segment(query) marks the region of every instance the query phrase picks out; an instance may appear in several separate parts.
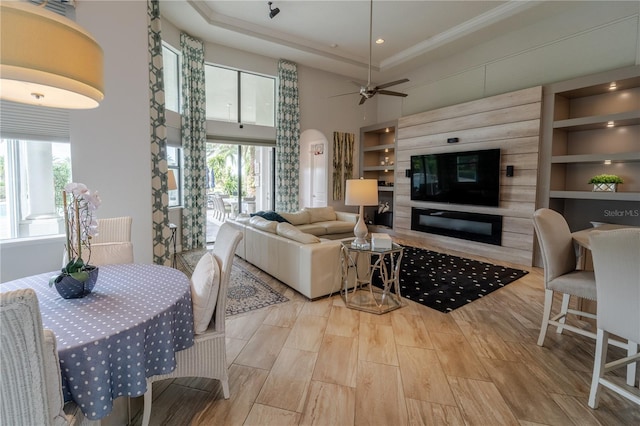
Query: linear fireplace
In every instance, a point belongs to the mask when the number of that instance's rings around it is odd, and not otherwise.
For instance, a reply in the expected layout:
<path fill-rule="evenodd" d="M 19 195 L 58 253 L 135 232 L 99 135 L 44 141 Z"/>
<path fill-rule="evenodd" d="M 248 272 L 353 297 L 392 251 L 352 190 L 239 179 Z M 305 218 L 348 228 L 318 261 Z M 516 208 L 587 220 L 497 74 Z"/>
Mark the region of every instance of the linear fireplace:
<path fill-rule="evenodd" d="M 428 209 L 412 208 L 412 212 L 411 229 L 413 230 L 481 242 L 496 245 L 501 245 L 502 227 L 502 216 L 435 209 Z"/>

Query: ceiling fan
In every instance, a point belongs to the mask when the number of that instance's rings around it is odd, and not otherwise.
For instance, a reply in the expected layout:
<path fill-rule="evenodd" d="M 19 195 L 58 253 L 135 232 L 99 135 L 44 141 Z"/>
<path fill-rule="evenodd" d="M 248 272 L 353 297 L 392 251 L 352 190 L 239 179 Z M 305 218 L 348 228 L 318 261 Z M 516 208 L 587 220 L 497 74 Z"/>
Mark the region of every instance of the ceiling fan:
<path fill-rule="evenodd" d="M 362 86 L 358 83 L 354 82 L 353 83 L 361 86 L 359 92 L 346 93 L 345 95 L 359 93 L 361 97 L 359 103 L 360 106 L 368 99 L 372 98 L 376 94 L 389 95 L 393 96 L 406 97 L 407 94 L 395 91 L 385 90 L 386 88 L 410 81 L 406 78 L 390 82 L 375 86 L 372 86 L 371 81 L 372 45 L 373 44 L 372 35 L 373 5 L 373 0 L 370 0 L 370 11 L 369 34 L 369 53 L 368 74 L 368 78 L 366 86 Z"/>

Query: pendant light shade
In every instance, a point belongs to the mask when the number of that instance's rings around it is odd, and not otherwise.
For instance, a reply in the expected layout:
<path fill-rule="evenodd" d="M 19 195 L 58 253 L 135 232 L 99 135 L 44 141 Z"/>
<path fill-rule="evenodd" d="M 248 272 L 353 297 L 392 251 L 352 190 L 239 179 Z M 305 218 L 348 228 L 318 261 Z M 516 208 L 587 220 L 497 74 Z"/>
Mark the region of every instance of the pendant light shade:
<path fill-rule="evenodd" d="M 78 109 L 88 109 L 97 107 L 104 97 L 103 68 L 103 51 L 94 38 L 76 23 L 44 8 L 21 2 L 3 1 L 0 6 L 0 99 L 28 104 L 59 108 Z"/>

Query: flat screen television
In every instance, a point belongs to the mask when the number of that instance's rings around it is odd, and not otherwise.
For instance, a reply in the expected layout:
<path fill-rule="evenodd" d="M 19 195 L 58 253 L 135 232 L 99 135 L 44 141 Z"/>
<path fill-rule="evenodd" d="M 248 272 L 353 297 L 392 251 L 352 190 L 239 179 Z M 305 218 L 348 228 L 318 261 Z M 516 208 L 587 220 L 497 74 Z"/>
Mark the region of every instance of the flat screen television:
<path fill-rule="evenodd" d="M 489 206 L 499 206 L 500 149 L 417 155 L 411 157 L 411 199 L 414 200 L 461 204 Z"/>

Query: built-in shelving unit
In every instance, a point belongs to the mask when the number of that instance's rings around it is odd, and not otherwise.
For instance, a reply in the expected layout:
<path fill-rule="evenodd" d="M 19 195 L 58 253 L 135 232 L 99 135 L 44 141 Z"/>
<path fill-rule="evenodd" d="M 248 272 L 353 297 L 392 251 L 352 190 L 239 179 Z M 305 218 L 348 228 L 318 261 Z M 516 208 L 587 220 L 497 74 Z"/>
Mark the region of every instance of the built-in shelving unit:
<path fill-rule="evenodd" d="M 563 213 L 573 231 L 588 227 L 590 221 L 597 221 L 626 224 L 637 223 L 640 219 L 637 215 L 640 199 L 640 66 L 633 66 L 557 83 L 544 87 L 543 148 L 543 164 L 540 189 L 543 196 L 541 204 Z M 597 174 L 616 174 L 624 180 L 616 192 L 593 192 L 588 179 Z"/>
<path fill-rule="evenodd" d="M 370 222 L 376 225 L 389 228 L 393 228 L 394 186 L 395 158 L 396 144 L 396 121 L 373 125 L 361 128 L 360 135 L 360 175 L 366 179 L 376 179 L 378 183 L 379 199 L 380 203 L 388 203 L 389 207 L 388 211 L 379 215 L 377 207 L 365 207 L 365 215 Z"/>

